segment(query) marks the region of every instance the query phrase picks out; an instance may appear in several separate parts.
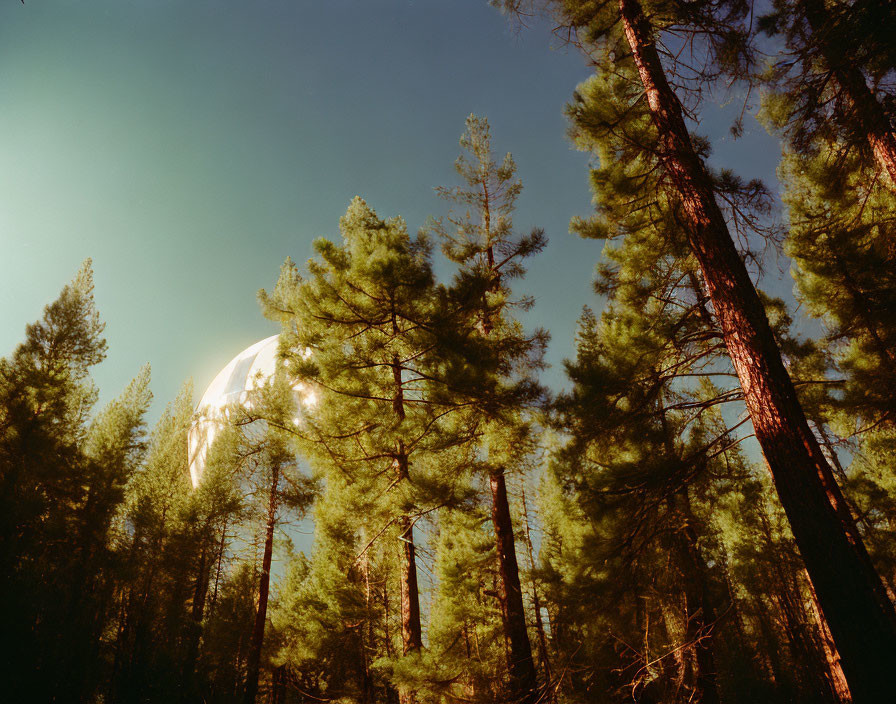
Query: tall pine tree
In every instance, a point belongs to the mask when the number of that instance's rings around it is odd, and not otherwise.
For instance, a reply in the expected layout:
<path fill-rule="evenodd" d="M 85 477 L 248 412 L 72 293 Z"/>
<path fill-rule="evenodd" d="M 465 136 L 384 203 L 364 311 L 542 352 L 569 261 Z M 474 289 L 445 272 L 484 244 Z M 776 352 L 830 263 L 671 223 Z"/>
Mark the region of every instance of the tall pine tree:
<path fill-rule="evenodd" d="M 274 292 L 259 294 L 267 315 L 282 324 L 281 351 L 291 374 L 317 385 L 319 403 L 304 425 L 296 429 L 302 446 L 322 473 L 347 477 L 358 485 L 361 502 L 356 508 L 367 542 L 387 535 L 400 555 L 399 572 L 402 652 L 406 663 L 418 658 L 423 644 L 414 526 L 423 516 L 454 500 L 455 484 L 471 458 L 462 451 L 477 428 L 470 428 L 459 412 L 466 407 L 446 392 L 453 368 L 439 341 L 446 316 L 444 298 L 436 288 L 430 262 L 430 246 L 424 237 L 410 238 L 402 219 L 383 221 L 359 198 L 354 200 L 340 223 L 343 239 L 341 246 L 321 238 L 314 244 L 318 257 L 309 261 L 307 279 L 287 260 Z M 415 702 L 414 686 L 402 674 L 400 663 L 395 672 L 402 702 Z"/>
<path fill-rule="evenodd" d="M 697 73 L 709 82 L 719 74 L 719 67 L 742 72 L 750 56 L 741 51 L 747 7 L 742 3 L 684 3 L 642 4 L 636 0 L 597 4 L 572 0 L 556 3 L 561 19 L 594 54 L 599 74 L 618 78 L 601 100 L 626 119 L 616 122 L 603 119 L 608 109 L 600 106 L 593 121 L 585 127 L 604 145 L 601 164 L 612 163 L 628 149 L 638 152 L 637 161 L 622 162 L 616 188 L 596 194 L 608 225 L 624 233 L 646 212 L 626 208 L 627 194 L 640 192 L 655 175 L 658 186 L 654 202 L 679 224 L 701 271 L 704 286 L 740 382 L 752 424 L 840 653 L 854 695 L 859 701 L 870 698 L 885 685 L 886 664 L 896 658 L 896 613 L 863 543 L 828 462 L 806 420 L 761 303 L 744 262 L 733 241 L 726 216 L 717 199 L 723 194 L 701 158 L 701 141 L 693 139 L 686 123 L 682 97 L 699 102 L 701 81 L 691 82 L 676 69 L 682 66 L 671 53 L 662 54 L 657 42 L 676 33 L 692 37 L 708 70 Z M 669 64 L 677 81 L 674 89 L 666 70 Z M 728 207 L 732 218 L 740 210 Z"/>
<path fill-rule="evenodd" d="M 470 399 L 474 413 L 482 415 L 491 453 L 485 462 L 492 499 L 492 524 L 495 536 L 499 579 L 499 590 L 506 642 L 511 699 L 531 703 L 537 698 L 536 672 L 528 632 L 505 475 L 525 455 L 526 435 L 531 432 L 520 414 L 541 395 L 533 373 L 540 368 L 547 335 L 542 329 L 527 335 L 512 314 L 514 308 L 526 310 L 532 299 L 514 299 L 510 283 L 525 274 L 524 259 L 542 250 L 546 243 L 543 231 L 535 228 L 529 235 L 519 236 L 513 231 L 512 216 L 522 185 L 510 153 L 498 164 L 492 152 L 488 120 L 470 115 L 460 143 L 465 152 L 456 160 L 456 169 L 463 183 L 459 187 L 439 189 L 440 195 L 460 207 L 432 228 L 442 241 L 444 254 L 459 267 L 451 293 L 462 336 L 458 343 L 468 349 L 473 341 L 481 355 L 470 359 L 476 386 L 454 387 L 461 397 Z"/>

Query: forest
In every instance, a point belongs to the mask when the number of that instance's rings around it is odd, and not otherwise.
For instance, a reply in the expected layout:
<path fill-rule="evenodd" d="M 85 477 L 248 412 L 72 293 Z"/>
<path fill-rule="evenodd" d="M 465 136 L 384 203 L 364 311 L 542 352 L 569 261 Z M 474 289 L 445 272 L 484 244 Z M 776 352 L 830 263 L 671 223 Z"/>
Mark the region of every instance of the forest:
<path fill-rule="evenodd" d="M 549 17 L 556 36 L 582 56 L 592 76 L 570 90 L 565 112 L 571 146 L 589 155 L 593 213 L 569 220 L 572 235 L 597 240 L 594 286 L 603 306 L 582 308 L 563 390 L 543 381 L 549 332 L 524 323 L 538 299 L 520 291 L 527 271 L 548 246 L 544 230 L 515 227 L 513 216 L 523 187 L 513 158 L 483 115 L 462 124 L 455 183 L 434 186 L 445 207 L 414 234 L 399 214 L 379 214 L 359 195 L 303 265 L 288 258 L 257 297 L 262 315 L 279 329 L 277 369 L 216 415 L 200 406 L 189 382 L 151 426 L 149 367 L 104 407 L 90 371 L 108 355 L 103 321 L 95 304 L 92 262 L 87 261 L 0 364 L 0 601 L 3 617 L 0 699 L 10 702 L 430 703 L 859 704 L 896 700 L 896 77 L 896 4 L 872 0 L 491 0 L 519 32 L 533 16 Z M 699 132 L 702 111 L 732 88 L 747 96 L 731 135 L 755 118 L 781 145 L 777 184 L 762 183 L 710 165 L 711 142 Z M 216 429 L 196 482 L 191 481 L 190 433 L 211 423 Z M 759 286 L 781 259 L 796 299 L 776 298 Z M 297 549 L 293 540 L 300 526 L 313 526 L 311 548 Z"/>

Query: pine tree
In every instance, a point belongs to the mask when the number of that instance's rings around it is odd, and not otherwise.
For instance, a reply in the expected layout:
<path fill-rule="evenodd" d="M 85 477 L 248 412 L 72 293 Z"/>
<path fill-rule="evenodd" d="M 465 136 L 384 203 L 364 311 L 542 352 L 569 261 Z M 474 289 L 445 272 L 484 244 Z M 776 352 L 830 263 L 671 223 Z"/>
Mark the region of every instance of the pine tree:
<path fill-rule="evenodd" d="M 70 509 L 82 498 L 78 488 L 84 468 L 76 466 L 77 442 L 85 434 L 88 415 L 97 395 L 88 377 L 89 369 L 104 359 L 106 347 L 102 334 L 104 327 L 94 306 L 92 272 L 88 260 L 55 302 L 46 307 L 43 318 L 26 329 L 26 341 L 16 349 L 11 357 L 0 362 L 0 376 L 2 399 L 2 469 L 0 493 L 3 508 L 0 529 L 0 568 L 5 588 L 12 588 L 18 571 L 25 566 L 21 558 L 42 542 L 41 527 L 50 511 Z"/>
<path fill-rule="evenodd" d="M 810 159 L 791 153 L 787 154 L 781 167 L 790 224 L 786 250 L 794 262 L 793 271 L 801 300 L 807 304 L 809 312 L 823 321 L 827 332 L 826 347 L 846 381 L 841 408 L 867 427 L 893 423 L 895 408 L 889 394 L 883 391 L 896 381 L 896 327 L 892 315 L 896 285 L 893 279 L 893 241 L 896 210 L 891 193 L 883 188 L 871 169 L 863 167 L 859 159 L 851 159 L 834 166 L 836 147 L 831 146 Z"/>
<path fill-rule="evenodd" d="M 204 686 L 195 674 L 211 576 L 211 566 L 223 557 L 222 533 L 240 509 L 240 501 L 230 477 L 219 463 L 212 463 L 199 488 L 194 490 L 189 478 L 187 434 L 193 417 L 192 388 L 187 384 L 167 407 L 149 438 L 145 461 L 131 477 L 114 523 L 111 541 L 120 566 L 116 584 L 115 616 L 110 625 L 112 660 L 108 681 L 109 695 L 117 701 L 141 701 L 147 698 L 191 701 Z"/>
<path fill-rule="evenodd" d="M 248 644 L 243 700 L 248 704 L 254 704 L 258 691 L 266 628 L 275 532 L 285 519 L 288 511 L 300 518 L 313 500 L 316 490 L 315 480 L 306 474 L 297 456 L 293 440 L 293 430 L 299 416 L 299 399 L 281 367 L 271 380 L 254 385 L 245 402 L 230 408 L 222 434 L 215 439 L 215 462 L 229 465 L 238 478 L 240 489 L 247 498 L 247 510 L 257 531 L 254 535 L 261 547 L 261 557 L 257 578 L 257 597 L 251 637 Z"/>
<path fill-rule="evenodd" d="M 445 699 L 460 698 L 470 701 L 491 701 L 501 696 L 502 686 L 508 675 L 503 616 L 497 588 L 499 573 L 496 567 L 494 538 L 487 529 L 490 511 L 478 499 L 470 505 L 443 512 L 440 517 L 436 547 L 436 562 L 437 588 L 433 601 L 429 631 L 432 656 L 430 681 L 443 683 L 438 693 Z"/>
<path fill-rule="evenodd" d="M 891 7 L 864 2 L 827 4 L 804 2 L 789 7 L 779 3 L 760 25 L 768 33 L 785 35 L 793 62 L 788 69 L 782 60 L 770 77 L 774 92 L 765 97 L 763 111 L 769 129 L 787 138 L 780 173 L 789 222 L 787 252 L 792 257 L 798 297 L 824 325 L 826 334 L 817 351 L 827 362 L 814 377 L 828 379 L 816 387 L 806 407 L 827 454 L 845 485 L 847 498 L 860 520 L 863 537 L 892 597 L 893 573 L 888 521 L 869 506 L 887 506 L 886 449 L 893 449 L 893 403 L 885 389 L 893 384 L 894 359 L 892 311 L 893 174 L 893 116 L 888 114 L 887 75 L 895 65 L 886 28 L 893 21 Z M 832 685 L 837 692 L 846 689 L 837 674 L 840 666 L 836 645 L 826 643 L 827 629 L 819 609 L 823 646 L 832 665 Z M 837 454 L 837 447 L 849 446 L 853 461 L 848 468 Z M 800 390 L 806 404 L 808 389 Z"/>
<path fill-rule="evenodd" d="M 702 536 L 691 502 L 692 486 L 705 479 L 711 459 L 724 452 L 731 438 L 724 426 L 708 439 L 705 427 L 711 414 L 675 377 L 685 380 L 693 369 L 687 357 L 682 359 L 664 334 L 682 326 L 659 315 L 655 305 L 629 309 L 617 302 L 605 310 L 600 323 L 586 310 L 579 333 L 577 361 L 567 366 L 575 388 L 559 400 L 562 422 L 571 438 L 554 469 L 571 478 L 582 507 L 579 512 L 600 526 L 594 539 L 608 545 L 590 560 L 614 560 L 617 584 L 631 585 L 636 592 L 632 627 L 638 628 L 650 611 L 645 600 L 663 605 L 668 638 L 679 639 L 679 653 L 692 653 L 692 663 L 681 659 L 677 679 L 703 701 L 719 701 L 714 650 L 716 614 L 720 612 L 700 545 Z M 658 644 L 645 641 L 643 668 L 631 671 L 629 687 L 653 691 L 668 688 L 671 675 L 666 660 L 662 671 L 651 672 L 651 653 Z M 664 578 L 648 574 L 662 550 L 669 556 Z M 682 615 L 676 616 L 678 597 L 684 606 Z M 681 309 L 668 305 L 665 314 Z M 720 397 L 713 393 L 710 403 Z"/>
<path fill-rule="evenodd" d="M 505 460 L 494 449 L 487 461 L 492 502 L 492 521 L 496 542 L 500 593 L 510 679 L 510 698 L 529 703 L 537 698 L 536 671 L 527 627 L 505 473 L 525 455 L 527 428 L 520 411 L 537 400 L 540 391 L 532 373 L 539 368 L 547 336 L 541 329 L 528 336 L 511 314 L 514 308 L 526 310 L 531 304 L 530 299 L 514 300 L 509 282 L 524 275 L 523 259 L 542 250 L 546 243 L 543 231 L 535 228 L 528 236 L 519 236 L 513 231 L 512 216 L 516 201 L 522 189 L 511 154 L 507 154 L 499 165 L 492 154 L 488 120 L 470 115 L 460 143 L 465 152 L 456 160 L 456 169 L 464 185 L 438 189 L 441 196 L 465 209 L 435 223 L 433 229 L 442 241 L 445 255 L 459 266 L 452 293 L 465 347 L 475 338 L 484 356 L 472 359 L 477 386 L 454 390 L 470 398 L 475 412 L 487 418 L 486 433 L 490 448 L 509 447 Z"/>
<path fill-rule="evenodd" d="M 207 682 L 203 694 L 209 701 L 238 702 L 242 700 L 245 680 L 247 675 L 249 646 L 257 608 L 255 596 L 258 577 L 256 567 L 249 561 L 237 561 L 228 574 L 224 575 L 219 586 L 215 607 L 205 623 L 204 642 L 200 660 L 200 668 Z"/>
<path fill-rule="evenodd" d="M 94 306 L 92 272 L 88 260 L 54 302 L 47 306 L 41 319 L 26 328 L 25 341 L 8 357 L 0 361 L 0 589 L 9 659 L 3 659 L 3 679 L 12 698 L 37 698 L 50 701 L 67 687 L 82 697 L 97 683 L 84 680 L 73 664 L 84 652 L 80 638 L 96 632 L 94 620 L 103 609 L 93 588 L 86 589 L 84 609 L 88 622 L 70 623 L 60 593 L 76 599 L 70 588 L 79 576 L 106 558 L 97 542 L 104 529 L 107 507 L 102 504 L 97 522 L 84 511 L 90 499 L 106 504 L 104 469 L 86 455 L 82 447 L 89 432 L 89 415 L 98 395 L 88 371 L 105 357 L 104 327 Z M 96 435 L 92 453 L 95 457 L 104 450 Z M 90 634 L 80 634 L 78 626 L 88 625 Z"/>
<path fill-rule="evenodd" d="M 582 691 L 598 677 L 602 688 L 631 692 L 645 700 L 669 702 L 700 695 L 702 701 L 753 701 L 760 699 L 835 701 L 836 656 L 823 650 L 822 621 L 812 614 L 809 585 L 800 581 L 801 568 L 779 508 L 765 506 L 764 486 L 738 449 L 740 440 L 715 410 L 729 395 L 708 381 L 720 373 L 719 361 L 687 351 L 701 330 L 684 324 L 693 315 L 683 299 L 650 282 L 639 288 L 626 278 L 639 269 L 636 259 L 624 259 L 625 245 L 612 253 L 621 266 L 613 275 L 613 297 L 599 320 L 586 310 L 577 339 L 577 359 L 567 365 L 574 389 L 560 398 L 557 411 L 570 440 L 554 453 L 542 489 L 546 537 L 541 546 L 558 659 L 590 675 L 581 682 L 570 681 L 569 689 Z M 602 615 L 603 628 L 629 647 L 620 652 L 593 627 L 595 610 Z M 792 679 L 788 667 L 802 674 Z"/>
<path fill-rule="evenodd" d="M 322 474 L 349 477 L 358 487 L 362 502 L 355 508 L 370 542 L 388 534 L 399 551 L 402 651 L 405 662 L 413 662 L 423 647 L 414 526 L 423 516 L 452 501 L 456 477 L 470 461 L 462 450 L 474 431 L 454 412 L 465 408 L 444 392 L 452 371 L 451 360 L 441 353 L 439 328 L 444 324 L 444 296 L 436 289 L 430 263 L 430 247 L 423 236 L 411 240 L 401 219 L 383 221 L 358 197 L 341 220 L 342 247 L 323 239 L 315 243 L 317 258 L 308 262 L 308 278 L 302 277 L 288 260 L 272 294 L 260 293 L 267 316 L 282 323 L 281 352 L 295 378 L 311 381 L 320 400 L 304 426 L 296 429 L 300 444 Z M 397 681 L 402 702 L 415 701 L 414 689 L 408 682 Z M 395 678 L 402 679 L 400 661 Z"/>
<path fill-rule="evenodd" d="M 741 604 L 743 627 L 751 632 L 758 647 L 758 663 L 769 675 L 778 699 L 784 701 L 799 699 L 835 702 L 850 701 L 841 669 L 834 661 L 833 651 L 827 654 L 823 639 L 824 619 L 816 612 L 810 584 L 805 575 L 783 512 L 769 499 L 763 478 L 758 475 L 720 496 L 716 507 L 734 598 Z"/>
<path fill-rule="evenodd" d="M 384 555 L 378 546 L 371 546 L 359 557 L 363 547 L 356 529 L 357 517 L 354 509 L 359 500 L 350 484 L 331 475 L 325 491 L 316 502 L 314 510 L 315 534 L 313 550 L 310 558 L 301 553 L 294 557 L 276 603 L 272 621 L 280 646 L 276 661 L 287 667 L 289 680 L 300 690 L 319 698 L 347 698 L 369 704 L 381 697 L 387 701 L 394 690 L 374 672 L 372 665 L 376 655 L 388 656 L 392 645 L 389 640 L 389 625 L 385 623 L 389 565 L 388 554 Z"/>
<path fill-rule="evenodd" d="M 776 63 L 766 78 L 774 93 L 767 98 L 767 107 L 775 125 L 797 152 L 804 153 L 816 140 L 837 144 L 837 161 L 853 161 L 858 158 L 875 165 L 883 175 L 882 181 L 892 192 L 896 191 L 896 131 L 892 109 L 892 74 L 896 67 L 896 54 L 892 47 L 892 34 L 896 26 L 896 13 L 890 3 L 880 3 L 873 0 L 801 0 L 797 2 L 774 1 L 772 11 L 759 18 L 759 30 L 785 40 L 785 53 Z"/>
<path fill-rule="evenodd" d="M 801 389 L 803 402 L 827 453 L 843 482 L 854 514 L 860 516 L 863 536 L 874 561 L 892 591 L 894 574 L 892 553 L 889 544 L 890 525 L 884 517 L 888 502 L 888 458 L 894 446 L 894 408 L 891 395 L 885 391 L 894 383 L 896 352 L 892 315 L 894 286 L 892 271 L 893 200 L 891 191 L 884 185 L 878 167 L 854 153 L 817 138 L 809 151 L 798 154 L 787 149 L 780 169 L 790 224 L 786 247 L 792 259 L 798 297 L 809 312 L 823 322 L 826 334 L 813 353 L 815 370 L 815 386 Z M 789 356 L 794 375 L 802 374 L 795 362 L 807 351 L 796 350 Z M 853 460 L 849 465 L 837 455 L 837 447 L 849 447 Z M 837 648 L 829 648 L 834 661 Z"/>
<path fill-rule="evenodd" d="M 51 617 L 45 616 L 50 623 L 65 623 L 71 630 L 72 638 L 65 637 L 65 629 L 61 629 L 52 659 L 59 672 L 56 676 L 61 686 L 58 698 L 65 698 L 73 692 L 89 693 L 105 675 L 100 665 L 103 659 L 101 636 L 107 621 L 117 578 L 118 559 L 110 540 L 114 517 L 124 498 L 126 485 L 141 464 L 145 450 L 144 435 L 144 418 L 152 398 L 149 388 L 150 375 L 148 365 L 128 386 L 122 394 L 98 413 L 91 423 L 81 444 L 81 449 L 88 464 L 89 472 L 85 495 L 70 526 L 71 536 L 70 566 L 65 566 L 67 584 L 79 586 L 63 590 L 66 596 L 55 599 L 59 612 Z"/>
<path fill-rule="evenodd" d="M 725 194 L 701 160 L 701 141 L 691 138 L 678 90 L 697 103 L 701 92 L 673 69 L 681 65 L 674 57 L 666 56 L 678 84 L 673 88 L 657 46 L 658 36 L 679 32 L 702 37 L 697 55 L 705 64 L 742 73 L 750 56 L 741 50 L 746 7 L 740 3 L 643 6 L 636 0 L 620 0 L 617 4 L 559 3 L 562 20 L 597 54 L 599 74 L 618 77 L 594 111 L 592 123 L 582 126 L 604 145 L 601 165 L 612 163 L 628 149 L 641 155 L 618 163 L 619 178 L 611 191 L 597 193 L 604 222 L 624 232 L 658 210 L 667 214 L 657 216 L 678 222 L 701 272 L 706 293 L 741 384 L 755 432 L 837 645 L 855 697 L 860 701 L 880 690 L 887 664 L 896 656 L 896 614 L 860 537 L 830 467 L 804 416 L 764 311 L 743 260 L 735 245 L 718 198 Z M 638 193 L 655 176 L 660 187 L 649 197 L 654 199 L 647 211 L 632 210 L 625 193 Z M 618 124 L 604 119 L 613 110 L 627 118 Z M 736 223 L 741 210 L 727 201 L 732 220 Z M 717 67 L 701 74 L 708 82 L 720 74 Z"/>

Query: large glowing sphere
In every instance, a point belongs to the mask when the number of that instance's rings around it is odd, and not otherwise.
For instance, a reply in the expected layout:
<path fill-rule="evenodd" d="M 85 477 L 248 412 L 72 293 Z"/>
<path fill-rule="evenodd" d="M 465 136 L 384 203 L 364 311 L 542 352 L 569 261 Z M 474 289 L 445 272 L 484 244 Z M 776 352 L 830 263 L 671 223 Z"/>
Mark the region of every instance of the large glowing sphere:
<path fill-rule="evenodd" d="M 264 385 L 274 374 L 279 363 L 277 355 L 279 336 L 274 335 L 254 344 L 240 353 L 219 372 L 203 395 L 197 407 L 196 415 L 189 432 L 189 467 L 193 487 L 198 486 L 202 476 L 210 447 L 226 419 L 227 409 L 235 405 L 251 407 L 251 392 L 258 387 Z M 297 381 L 293 387 L 296 393 L 297 406 L 300 411 L 313 405 L 316 401 L 316 395 L 310 385 Z"/>

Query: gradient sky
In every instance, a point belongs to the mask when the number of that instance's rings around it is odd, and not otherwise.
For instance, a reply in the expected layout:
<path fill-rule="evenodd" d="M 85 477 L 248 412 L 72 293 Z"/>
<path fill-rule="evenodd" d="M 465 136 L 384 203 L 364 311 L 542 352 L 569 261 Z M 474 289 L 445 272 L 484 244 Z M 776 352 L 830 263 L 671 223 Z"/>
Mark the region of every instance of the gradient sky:
<path fill-rule="evenodd" d="M 569 217 L 590 212 L 586 155 L 573 151 L 565 136 L 564 104 L 589 72 L 581 56 L 561 44 L 541 21 L 519 32 L 483 0 L 266 0 L 251 3 L 219 0 L 30 0 L 0 5 L 0 355 L 8 354 L 85 258 L 93 257 L 98 307 L 107 325 L 109 357 L 94 373 L 105 401 L 117 394 L 146 361 L 153 365 L 154 418 L 188 377 L 195 379 L 197 398 L 219 369 L 242 349 L 278 330 L 260 315 L 254 296 L 259 288 L 272 286 L 285 256 L 304 262 L 316 236 L 338 237 L 337 221 L 354 195 L 361 195 L 383 217 L 403 215 L 412 231 L 445 209 L 432 187 L 455 184 L 453 166 L 465 117 L 472 112 L 489 117 L 495 149 L 513 152 L 525 186 L 515 220 L 519 230 L 544 226 L 551 244 L 532 264 L 524 287 L 537 301 L 526 321 L 549 328 L 553 336 L 546 379 L 556 389 L 562 385 L 561 359 L 571 355 L 575 322 L 583 304 L 597 304 L 590 283 L 602 243 L 583 241 L 567 233 Z M 745 176 L 772 179 L 780 150 L 755 123 L 748 122 L 746 137 L 735 142 L 725 134 L 737 104 L 707 112 L 700 131 L 715 138 L 716 159 Z"/>

